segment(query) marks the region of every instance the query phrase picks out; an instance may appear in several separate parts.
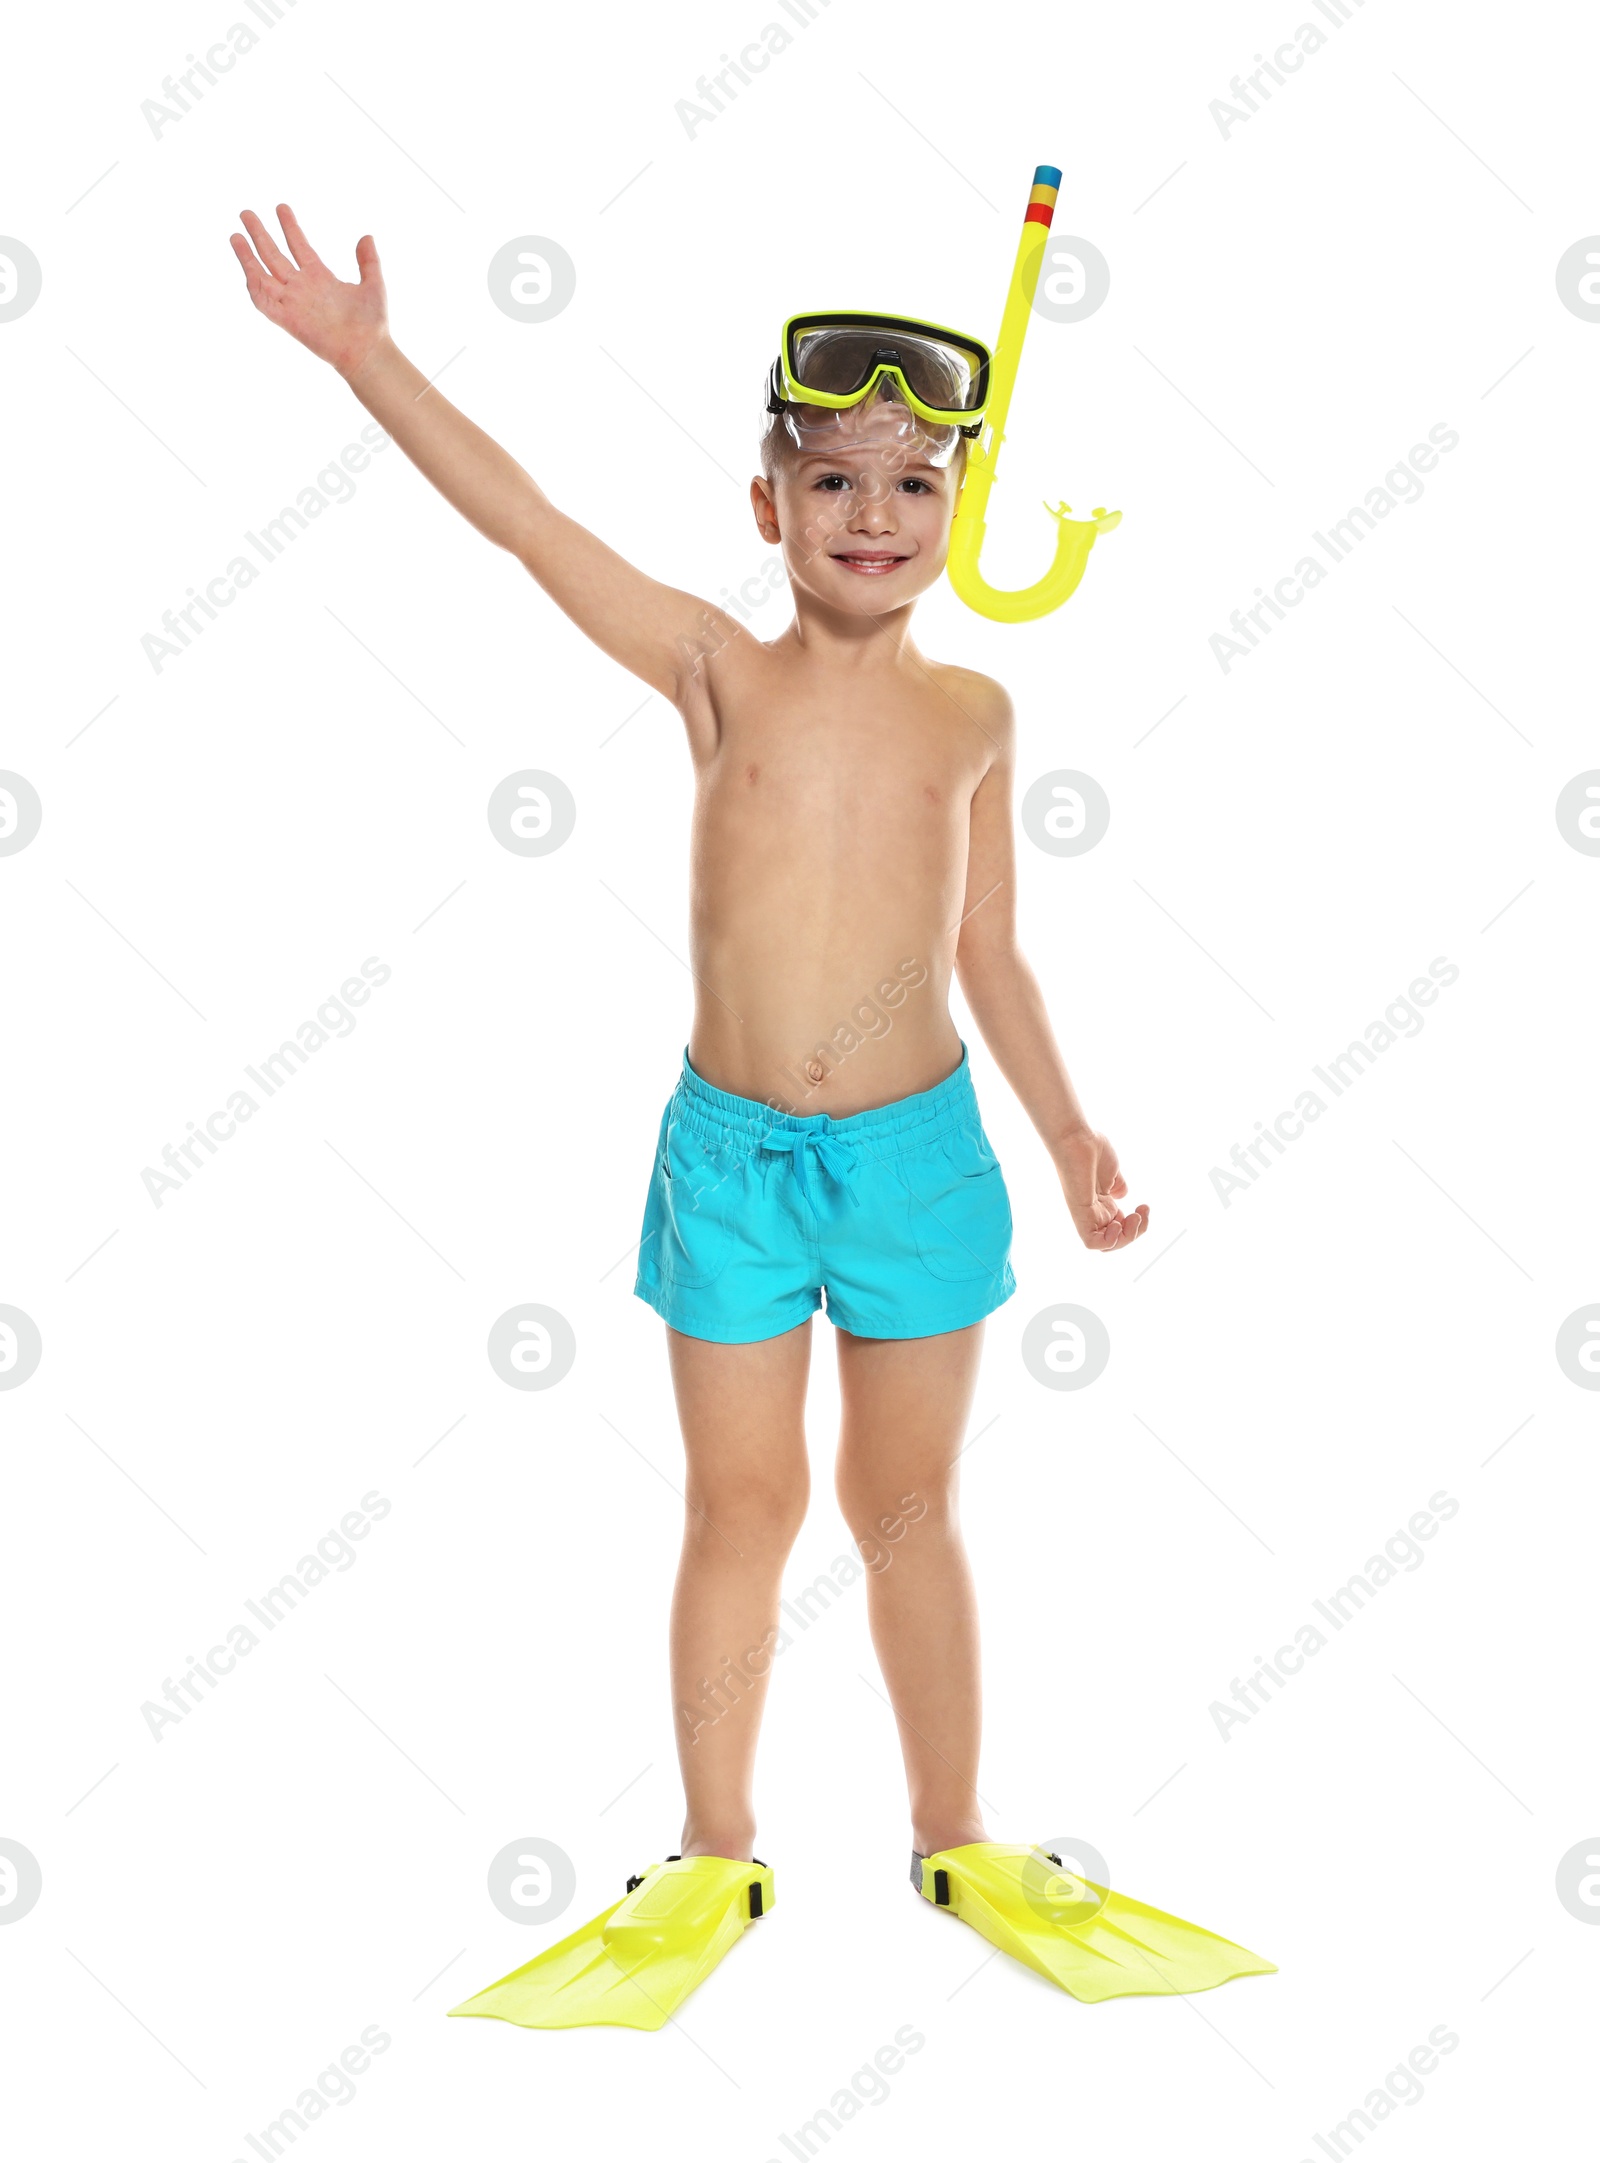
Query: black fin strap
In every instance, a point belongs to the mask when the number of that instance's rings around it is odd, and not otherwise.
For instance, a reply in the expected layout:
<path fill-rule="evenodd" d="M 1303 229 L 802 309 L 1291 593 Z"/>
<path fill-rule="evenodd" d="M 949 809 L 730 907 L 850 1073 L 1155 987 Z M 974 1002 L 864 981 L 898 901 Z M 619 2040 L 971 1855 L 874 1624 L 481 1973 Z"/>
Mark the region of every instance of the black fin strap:
<path fill-rule="evenodd" d="M 626 1891 L 629 1895 L 644 1881 L 643 1874 L 629 1877 L 626 1882 Z M 758 1915 L 762 1912 L 759 1903 L 759 1889 L 752 1889 L 756 1892 L 757 1904 L 752 1912 Z M 752 1857 L 755 1866 L 763 1869 L 769 1867 L 759 1858 Z M 668 1862 L 674 1862 L 682 1859 L 680 1854 L 671 1854 L 664 1859 Z"/>

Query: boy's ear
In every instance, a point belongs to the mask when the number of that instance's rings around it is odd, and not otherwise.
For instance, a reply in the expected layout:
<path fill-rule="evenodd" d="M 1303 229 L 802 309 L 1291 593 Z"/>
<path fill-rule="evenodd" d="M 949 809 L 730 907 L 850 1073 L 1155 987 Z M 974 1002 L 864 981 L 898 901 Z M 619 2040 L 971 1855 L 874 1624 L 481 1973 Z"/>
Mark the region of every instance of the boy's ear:
<path fill-rule="evenodd" d="M 781 537 L 772 490 L 764 477 L 756 476 L 750 482 L 750 499 L 757 526 L 763 540 L 769 544 L 776 544 Z"/>

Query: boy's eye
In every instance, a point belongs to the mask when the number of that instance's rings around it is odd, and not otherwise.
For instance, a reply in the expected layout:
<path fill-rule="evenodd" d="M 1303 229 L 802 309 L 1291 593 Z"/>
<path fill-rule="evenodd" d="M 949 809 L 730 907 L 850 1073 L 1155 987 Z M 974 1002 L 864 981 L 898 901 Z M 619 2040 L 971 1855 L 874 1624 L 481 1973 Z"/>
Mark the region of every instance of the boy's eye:
<path fill-rule="evenodd" d="M 855 484 L 849 477 L 841 473 L 827 473 L 818 477 L 814 485 L 817 489 L 828 492 L 850 492 Z M 929 483 L 917 476 L 906 476 L 896 484 L 901 489 L 923 494 L 931 494 L 935 492 Z"/>

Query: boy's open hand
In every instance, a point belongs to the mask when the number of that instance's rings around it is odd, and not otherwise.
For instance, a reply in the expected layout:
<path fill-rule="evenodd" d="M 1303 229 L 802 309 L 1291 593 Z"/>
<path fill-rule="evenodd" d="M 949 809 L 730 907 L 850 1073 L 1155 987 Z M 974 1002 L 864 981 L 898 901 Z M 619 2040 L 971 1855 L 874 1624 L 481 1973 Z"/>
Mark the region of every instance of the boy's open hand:
<path fill-rule="evenodd" d="M 339 280 L 316 255 L 288 205 L 279 204 L 276 211 L 291 255 L 284 255 L 258 216 L 246 209 L 240 216 L 250 240 L 237 233 L 230 236 L 232 248 L 243 269 L 253 305 L 318 357 L 332 365 L 349 381 L 387 334 L 386 297 L 375 242 L 369 234 L 360 239 L 355 250 L 360 282 L 352 284 Z"/>
<path fill-rule="evenodd" d="M 1113 1147 L 1105 1136 L 1087 1132 L 1068 1141 L 1063 1147 L 1059 1170 L 1070 1213 L 1084 1244 L 1094 1251 L 1109 1251 L 1128 1245 L 1145 1231 L 1150 1213 L 1146 1203 L 1125 1214 L 1117 1205 L 1129 1192 Z"/>

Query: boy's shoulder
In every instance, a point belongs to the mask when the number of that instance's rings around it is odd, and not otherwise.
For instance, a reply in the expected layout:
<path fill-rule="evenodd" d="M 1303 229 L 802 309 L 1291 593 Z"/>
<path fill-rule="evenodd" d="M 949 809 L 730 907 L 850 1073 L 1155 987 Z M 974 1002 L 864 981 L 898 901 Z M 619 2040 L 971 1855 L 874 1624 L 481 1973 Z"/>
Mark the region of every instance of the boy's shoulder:
<path fill-rule="evenodd" d="M 940 689 L 999 742 L 1009 742 L 1014 723 L 1014 707 L 1009 693 L 997 680 L 975 670 L 954 664 L 930 662 L 928 666 Z"/>

